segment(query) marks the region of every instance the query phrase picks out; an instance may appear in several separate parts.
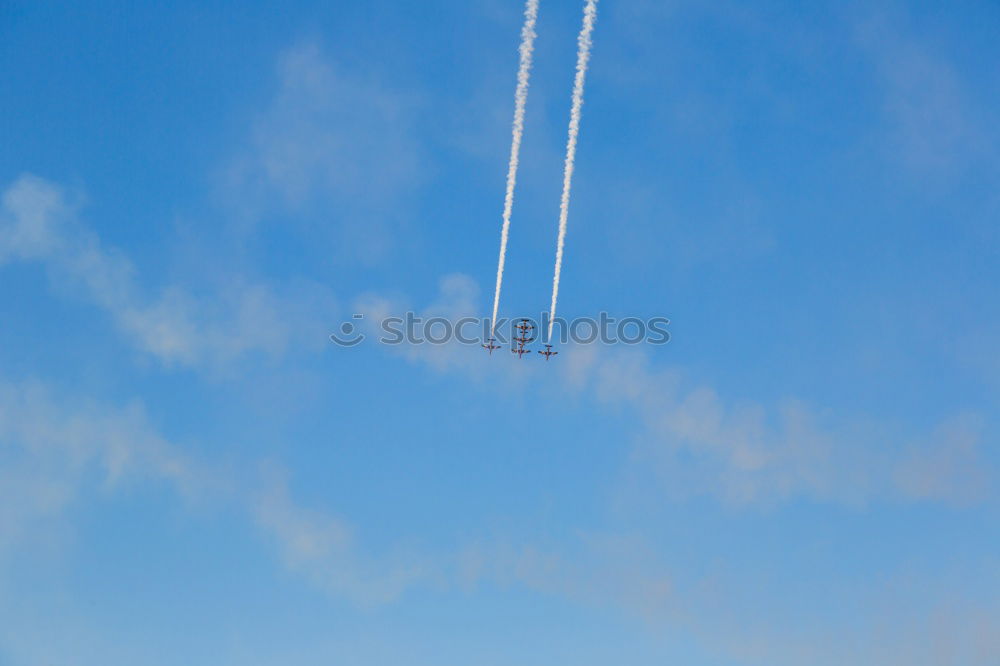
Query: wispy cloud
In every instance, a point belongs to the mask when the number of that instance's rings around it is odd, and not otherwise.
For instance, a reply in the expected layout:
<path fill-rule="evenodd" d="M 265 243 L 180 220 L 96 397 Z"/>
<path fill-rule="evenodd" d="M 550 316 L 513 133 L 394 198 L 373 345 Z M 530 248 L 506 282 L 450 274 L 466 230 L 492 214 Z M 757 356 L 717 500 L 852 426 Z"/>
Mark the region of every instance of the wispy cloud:
<path fill-rule="evenodd" d="M 713 387 L 693 385 L 674 369 L 655 369 L 642 355 L 605 353 L 594 347 L 575 361 L 574 378 L 604 403 L 632 407 L 640 425 L 634 459 L 641 473 L 651 472 L 660 479 L 664 494 L 682 497 L 713 494 L 734 505 L 776 503 L 801 498 L 854 505 L 877 501 L 937 501 L 962 505 L 992 497 L 995 472 L 982 454 L 982 428 L 972 429 L 967 418 L 942 424 L 932 436 L 913 436 L 871 415 L 837 415 L 792 398 L 770 406 L 743 399 L 725 399 Z M 939 470 L 932 485 L 919 471 L 932 461 L 950 463 Z"/>
<path fill-rule="evenodd" d="M 740 557 L 720 557 L 696 574 L 690 565 L 677 566 L 664 551 L 636 534 L 609 532 L 578 533 L 564 550 L 501 540 L 473 542 L 458 557 L 458 580 L 470 591 L 493 586 L 528 589 L 538 594 L 582 606 L 611 610 L 644 621 L 651 635 L 671 643 L 677 636 L 694 637 L 707 653 L 746 664 L 795 665 L 804 663 L 833 666 L 846 663 L 898 665 L 991 664 L 1000 654 L 997 605 L 987 592 L 980 597 L 980 590 L 996 590 L 995 562 L 976 563 L 974 572 L 953 569 L 938 582 L 926 571 L 917 576 L 899 569 L 875 574 L 861 582 L 836 578 L 802 582 L 801 574 L 777 575 L 773 571 L 741 570 L 733 566 Z"/>
<path fill-rule="evenodd" d="M 415 586 L 474 591 L 489 587 L 516 587 L 573 604 L 613 611 L 642 619 L 654 634 L 678 630 L 697 637 L 715 653 L 751 663 L 788 664 L 886 663 L 895 664 L 989 663 L 997 654 L 995 604 L 977 602 L 946 581 L 934 589 L 900 574 L 881 577 L 874 590 L 838 590 L 865 609 L 865 627 L 844 619 L 822 632 L 812 623 L 826 621 L 821 613 L 806 613 L 808 619 L 787 620 L 778 609 L 746 615 L 747 608 L 757 608 L 757 585 L 728 568 L 678 577 L 680 570 L 668 555 L 639 535 L 615 532 L 578 532 L 566 541 L 473 537 L 453 552 L 427 557 L 407 551 L 373 558 L 359 542 L 356 526 L 326 509 L 305 506 L 294 499 L 285 472 L 265 463 L 262 475 L 245 478 L 205 463 L 157 431 L 137 401 L 122 407 L 78 398 L 37 382 L 0 382 L 0 456 L 5 462 L 0 480 L 0 554 L 37 539 L 95 484 L 106 493 L 153 483 L 168 489 L 190 506 L 232 506 L 272 544 L 283 565 L 323 591 L 364 606 L 391 602 Z M 577 389 L 587 389 L 588 376 L 608 380 L 608 394 L 624 392 L 625 401 L 641 400 L 645 389 L 629 380 L 642 362 L 610 365 L 596 357 L 588 361 Z M 977 580 L 989 589 L 997 584 L 988 575 Z M 948 495 L 935 486 L 928 490 L 937 498 Z M 963 434 L 976 424 L 960 424 Z"/>
<path fill-rule="evenodd" d="M 184 454 L 153 431 L 147 423 L 141 406 L 137 402 L 111 411 L 89 401 L 78 401 L 74 409 L 63 408 L 46 385 L 38 382 L 14 383 L 0 383 L 0 453 L 4 461 L 0 491 L 0 545 L 10 547 L 22 540 L 37 535 L 39 525 L 58 517 L 76 498 L 86 479 L 96 471 L 105 489 L 112 489 L 123 483 L 149 479 L 167 483 L 184 498 L 191 499 L 203 495 L 214 483 Z"/>
<path fill-rule="evenodd" d="M 345 597 L 366 605 L 381 604 L 395 600 L 402 592 L 416 583 L 425 583 L 434 568 L 423 557 L 410 553 L 383 560 L 360 556 L 353 529 L 345 521 L 319 510 L 311 510 L 295 503 L 290 495 L 286 475 L 279 469 L 269 465 L 266 469 L 268 480 L 261 492 L 255 494 L 251 507 L 255 521 L 275 543 L 287 567 L 303 575 L 320 589 L 333 595 Z"/>
<path fill-rule="evenodd" d="M 637 441 L 632 458 L 639 473 L 653 476 L 664 497 L 684 498 L 708 494 L 732 505 L 771 504 L 801 498 L 854 505 L 875 501 L 934 501 L 962 505 L 993 497 L 996 472 L 981 452 L 986 425 L 973 414 L 958 415 L 928 435 L 913 435 L 872 415 L 836 415 L 793 398 L 769 406 L 739 396 L 727 398 L 710 386 L 695 384 L 676 368 L 658 367 L 636 348 L 618 350 L 599 345 L 569 347 L 549 373 L 538 373 L 528 364 L 486 364 L 480 350 L 452 342 L 446 345 L 395 346 L 396 353 L 439 371 L 457 373 L 475 380 L 532 376 L 552 397 L 582 393 L 598 404 L 614 410 L 627 409 L 636 428 L 624 435 Z M 420 314 L 455 319 L 475 312 L 476 283 L 470 278 L 454 274 L 442 282 L 441 294 Z M 399 303 L 369 295 L 358 306 L 372 321 L 411 309 Z"/>
<path fill-rule="evenodd" d="M 673 577 L 669 570 L 648 545 L 636 537 L 615 534 L 583 533 L 572 538 L 572 555 L 528 543 L 517 544 L 502 540 L 480 540 L 469 544 L 460 551 L 457 561 L 456 580 L 468 591 L 484 585 L 523 586 L 541 593 L 592 606 L 605 607 L 611 606 L 651 620 L 661 620 L 674 614 L 678 602 Z"/>
<path fill-rule="evenodd" d="M 318 45 L 307 42 L 290 49 L 280 56 L 277 68 L 277 88 L 268 105 L 255 116 L 246 145 L 223 170 L 220 180 L 222 196 L 247 222 L 280 219 L 308 229 L 315 238 L 331 231 L 343 257 L 374 260 L 384 256 L 405 216 L 401 204 L 427 176 L 428 170 L 413 130 L 418 103 L 412 95 L 338 65 L 326 58 Z"/>
<path fill-rule="evenodd" d="M 999 147 L 996 114 L 978 99 L 974 89 L 944 53 L 934 48 L 928 40 L 921 40 L 908 32 L 908 16 L 906 12 L 883 9 L 872 11 L 859 21 L 856 33 L 859 42 L 874 63 L 888 127 L 886 149 L 890 157 L 912 172 L 940 177 L 960 173 L 976 164 L 983 164 L 994 158 Z"/>
<path fill-rule="evenodd" d="M 265 284 L 231 279 L 225 287 L 211 294 L 195 294 L 172 284 L 162 289 L 157 297 L 147 297 L 139 285 L 136 268 L 123 252 L 106 246 L 79 218 L 78 207 L 57 184 L 26 174 L 4 189 L 0 206 L 0 262 L 26 261 L 43 263 L 59 292 L 67 292 L 92 302 L 110 315 L 119 329 L 141 349 L 167 364 L 214 368 L 254 351 L 278 356 L 305 332 L 314 339 L 313 346 L 323 343 L 322 327 L 315 320 L 331 307 L 332 298 L 326 290 L 312 285 L 290 298 Z"/>
<path fill-rule="evenodd" d="M 262 464 L 263 474 L 246 479 L 187 454 L 183 448 L 160 434 L 148 421 L 141 403 L 133 402 L 121 408 L 65 394 L 38 382 L 13 383 L 0 382 L 0 458 L 5 462 L 0 473 L 0 554 L 39 537 L 42 526 L 55 524 L 93 483 L 107 493 L 145 483 L 160 484 L 190 506 L 233 506 L 274 545 L 283 563 L 328 593 L 366 605 L 389 602 L 428 573 L 415 555 L 380 561 L 362 553 L 347 522 L 324 511 L 305 507 L 293 501 L 284 472 L 273 464 Z"/>

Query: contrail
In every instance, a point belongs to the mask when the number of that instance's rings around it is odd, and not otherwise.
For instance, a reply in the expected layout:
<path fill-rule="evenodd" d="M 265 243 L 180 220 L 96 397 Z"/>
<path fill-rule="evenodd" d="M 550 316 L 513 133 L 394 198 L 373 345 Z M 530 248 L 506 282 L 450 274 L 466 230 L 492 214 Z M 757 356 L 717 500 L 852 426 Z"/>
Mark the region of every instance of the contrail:
<path fill-rule="evenodd" d="M 523 132 L 525 109 L 527 98 L 534 40 L 536 36 L 535 29 L 539 0 L 527 0 L 524 11 L 525 19 L 521 33 L 521 43 L 519 49 L 520 58 L 515 95 L 515 107 L 512 131 L 512 140 L 506 185 L 495 293 L 491 322 L 491 339 L 494 335 L 505 263 L 505 259 L 519 158 L 519 153 Z"/>
<path fill-rule="evenodd" d="M 550 341 L 555 320 L 565 237 L 566 233 L 571 186 L 583 98 L 585 78 L 591 51 L 593 26 L 596 18 L 597 0 L 586 0 L 582 27 L 578 37 L 578 53 L 568 133 L 567 150 L 565 159 L 563 187 L 560 205 L 559 226 L 548 330 L 546 340 Z"/>

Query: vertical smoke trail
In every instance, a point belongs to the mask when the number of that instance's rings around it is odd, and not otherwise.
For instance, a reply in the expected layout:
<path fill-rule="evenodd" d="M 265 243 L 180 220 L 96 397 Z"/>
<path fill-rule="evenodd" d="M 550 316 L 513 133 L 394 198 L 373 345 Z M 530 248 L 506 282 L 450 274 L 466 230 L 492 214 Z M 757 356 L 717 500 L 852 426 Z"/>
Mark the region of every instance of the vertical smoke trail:
<path fill-rule="evenodd" d="M 522 40 L 519 49 L 520 57 L 515 96 L 515 108 L 512 132 L 512 139 L 502 221 L 501 238 L 494 301 L 491 322 L 491 331 L 490 338 L 494 337 L 503 274 L 519 157 L 519 152 L 523 131 L 525 109 L 527 98 L 534 40 L 536 36 L 535 29 L 539 0 L 527 0 L 524 13 L 525 19 L 521 34 Z"/>
<path fill-rule="evenodd" d="M 592 41 L 591 37 L 596 16 L 597 0 L 587 0 L 584 10 L 583 24 L 578 37 L 578 51 L 575 80 L 573 89 L 566 155 L 565 159 L 563 187 L 560 206 L 559 226 L 550 311 L 550 318 L 546 340 L 551 341 L 552 330 L 555 320 L 564 244 L 566 234 L 570 193 L 580 121 L 586 72 L 590 56 Z"/>

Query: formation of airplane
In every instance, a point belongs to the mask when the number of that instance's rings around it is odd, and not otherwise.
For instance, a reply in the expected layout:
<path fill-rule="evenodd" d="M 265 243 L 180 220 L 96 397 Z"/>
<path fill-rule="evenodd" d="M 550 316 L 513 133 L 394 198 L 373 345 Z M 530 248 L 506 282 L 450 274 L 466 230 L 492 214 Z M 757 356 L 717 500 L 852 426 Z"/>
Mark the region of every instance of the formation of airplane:
<path fill-rule="evenodd" d="M 525 347 L 535 339 L 531 334 L 535 327 L 528 319 L 521 319 L 516 325 L 517 334 L 513 339 L 514 345 L 511 349 L 511 352 L 521 358 L 526 354 L 530 354 L 530 350 Z M 496 344 L 496 338 L 490 338 L 486 343 L 481 345 L 491 356 L 493 351 L 501 347 Z M 552 351 L 552 344 L 546 344 L 544 351 L 539 350 L 539 353 L 543 355 L 547 361 L 553 356 L 560 352 Z"/>
<path fill-rule="evenodd" d="M 533 340 L 529 333 L 535 328 L 527 319 L 521 319 L 516 326 L 518 333 L 513 339 L 516 344 L 511 351 L 520 358 L 525 354 L 531 352 L 525 348 L 525 345 Z"/>

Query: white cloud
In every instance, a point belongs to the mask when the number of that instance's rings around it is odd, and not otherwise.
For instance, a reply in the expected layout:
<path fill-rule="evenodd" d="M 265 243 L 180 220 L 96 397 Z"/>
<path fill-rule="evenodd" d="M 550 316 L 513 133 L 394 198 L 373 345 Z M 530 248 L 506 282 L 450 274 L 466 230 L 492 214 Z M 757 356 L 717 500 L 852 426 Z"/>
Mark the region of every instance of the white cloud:
<path fill-rule="evenodd" d="M 486 586 L 521 587 L 580 606 L 611 610 L 642 620 L 652 635 L 667 643 L 693 638 L 708 654 L 743 664 L 799 665 L 877 664 L 887 666 L 944 666 L 950 664 L 988 665 L 1000 658 L 1000 609 L 989 593 L 998 586 L 995 562 L 983 563 L 981 572 L 952 568 L 937 581 L 931 571 L 915 576 L 896 571 L 874 574 L 860 581 L 835 570 L 830 577 L 803 581 L 801 571 L 784 576 L 771 570 L 736 571 L 730 565 L 739 561 L 739 555 L 715 554 L 712 564 L 693 572 L 690 564 L 681 567 L 669 561 L 669 551 L 683 551 L 687 547 L 653 549 L 643 538 L 628 533 L 582 533 L 557 550 L 494 540 L 474 543 L 462 551 L 458 559 L 458 580 L 471 592 Z"/>
<path fill-rule="evenodd" d="M 457 559 L 456 580 L 468 591 L 483 585 L 523 586 L 544 594 L 563 598 L 594 607 L 614 607 L 650 620 L 663 620 L 676 614 L 678 600 L 672 575 L 649 547 L 639 538 L 615 534 L 586 533 L 571 539 L 571 555 L 529 544 L 516 545 L 505 541 L 479 541 L 470 544 L 461 550 Z"/>
<path fill-rule="evenodd" d="M 0 457 L 4 462 L 0 478 L 0 548 L 11 546 L 36 533 L 38 524 L 58 517 L 74 500 L 90 470 L 99 470 L 105 489 L 111 489 L 123 481 L 150 478 L 166 482 L 188 499 L 205 491 L 208 481 L 184 455 L 150 429 L 140 406 L 135 404 L 111 412 L 91 403 L 81 404 L 72 411 L 61 408 L 45 386 L 35 381 L 23 384 L 0 383 Z"/>
<path fill-rule="evenodd" d="M 664 491 L 681 497 L 711 493 L 733 504 L 775 503 L 801 497 L 854 505 L 876 500 L 923 500 L 965 504 L 990 497 L 994 471 L 978 451 L 979 431 L 945 424 L 928 443 L 863 415 L 838 416 L 792 399 L 770 406 L 748 401 L 727 401 L 709 386 L 689 386 L 675 369 L 655 370 L 641 354 L 619 353 L 597 347 L 585 361 L 588 369 L 568 368 L 573 384 L 587 387 L 601 402 L 631 407 L 639 425 L 637 450 L 633 457 L 640 469 L 651 470 L 660 477 Z M 936 471 L 925 475 L 929 461 Z"/>
<path fill-rule="evenodd" d="M 290 569 L 303 575 L 319 588 L 334 595 L 346 597 L 367 605 L 386 603 L 395 599 L 406 589 L 417 582 L 423 582 L 430 573 L 428 566 L 412 554 L 394 560 L 376 562 L 370 557 L 360 559 L 351 527 L 342 520 L 320 511 L 310 510 L 294 503 L 290 497 L 286 478 L 279 470 L 267 469 L 270 479 L 261 492 L 255 494 L 252 509 L 255 521 L 276 544 L 284 562 Z"/>
<path fill-rule="evenodd" d="M 327 592 L 365 605 L 389 602 L 428 573 L 415 557 L 403 553 L 398 559 L 381 561 L 361 555 L 349 525 L 335 516 L 300 506 L 291 499 L 285 478 L 273 466 L 265 467 L 266 480 L 247 483 L 193 458 L 150 426 L 140 403 L 120 408 L 60 395 L 38 382 L 21 383 L 0 383 L 0 531 L 0 555 L 40 537 L 42 526 L 56 524 L 90 484 L 97 483 L 106 493 L 141 483 L 161 484 L 189 504 L 234 505 L 274 544 L 284 563 Z"/>
<path fill-rule="evenodd" d="M 95 484 L 107 493 L 141 484 L 163 485 L 192 505 L 233 505 L 272 543 L 285 566 L 325 592 L 365 606 L 391 602 L 413 586 L 456 585 L 470 593 L 485 586 L 520 587 L 576 604 L 640 617 L 657 635 L 669 631 L 692 635 L 716 653 L 760 664 L 904 663 L 925 666 L 952 663 L 988 664 L 997 654 L 995 612 L 945 581 L 939 586 L 951 591 L 927 590 L 920 581 L 898 576 L 868 592 L 850 589 L 845 597 L 861 605 L 871 629 L 858 628 L 851 619 L 819 633 L 814 626 L 826 617 L 820 612 L 786 622 L 779 608 L 747 615 L 747 608 L 757 608 L 758 586 L 725 570 L 677 579 L 679 569 L 641 537 L 619 533 L 580 533 L 554 548 L 528 541 L 517 544 L 501 539 L 480 539 L 457 551 L 455 559 L 439 556 L 431 560 L 408 552 L 374 559 L 359 546 L 355 528 L 339 516 L 295 502 L 283 471 L 265 465 L 263 482 L 241 483 L 231 472 L 223 473 L 197 460 L 152 428 L 138 402 L 122 407 L 75 399 L 36 382 L 0 384 L 0 554 L 37 538 Z M 734 419 L 710 392 L 679 392 L 680 382 L 668 377 L 663 390 L 690 411 L 680 431 L 725 451 L 726 423 L 757 423 L 755 415 Z M 663 399 L 649 393 L 659 384 L 636 357 L 610 362 L 595 354 L 579 387 L 592 392 L 597 378 L 609 382 L 603 400 L 643 401 Z M 953 427 L 966 438 L 978 425 L 962 419 L 935 436 L 936 445 L 950 446 Z M 918 483 L 916 492 L 947 499 L 951 491 L 932 484 L 927 490 Z M 787 417 L 791 433 L 811 432 L 794 413 Z M 736 465 L 756 470 L 771 463 L 770 459 Z M 759 429 L 748 440 L 764 442 Z M 985 586 L 996 586 L 988 577 L 978 579 Z"/>
<path fill-rule="evenodd" d="M 632 460 L 641 474 L 654 474 L 663 493 L 679 498 L 708 494 L 734 505 L 769 504 L 805 497 L 820 501 L 858 505 L 874 500 L 935 501 L 962 504 L 991 498 L 995 471 L 979 451 L 980 431 L 970 427 L 972 416 L 942 425 L 933 438 L 912 437 L 865 415 L 837 416 L 792 398 L 770 406 L 746 400 L 727 400 L 711 387 L 694 385 L 674 368 L 657 369 L 637 348 L 618 350 L 599 345 L 565 347 L 557 365 L 540 374 L 532 363 L 493 364 L 478 348 L 454 343 L 443 345 L 399 345 L 392 352 L 442 372 L 455 372 L 477 381 L 485 378 L 539 382 L 552 395 L 581 392 L 609 408 L 629 410 L 636 428 L 625 435 L 638 441 Z M 470 278 L 455 274 L 445 279 L 436 302 L 420 311 L 421 316 L 463 317 L 476 314 L 476 285 Z M 400 303 L 368 295 L 358 306 L 372 325 L 385 316 L 408 309 Z"/>
<path fill-rule="evenodd" d="M 999 146 L 995 113 L 978 101 L 974 91 L 944 52 L 935 49 L 930 41 L 921 39 L 907 30 L 907 13 L 888 11 L 882 8 L 871 12 L 858 24 L 857 35 L 861 44 L 872 58 L 875 65 L 889 128 L 887 149 L 893 158 L 915 172 L 928 173 L 936 177 L 959 172 L 975 164 L 989 165 Z"/>
<path fill-rule="evenodd" d="M 407 216 L 401 203 L 426 176 L 427 169 L 412 129 L 417 105 L 413 97 L 365 76 L 358 75 L 327 60 L 316 44 L 303 44 L 288 50 L 279 58 L 277 90 L 267 107 L 255 117 L 246 146 L 224 170 L 221 181 L 223 195 L 246 220 L 255 221 L 268 215 L 307 224 L 314 236 L 330 228 L 339 234 L 340 252 L 346 258 L 372 260 L 382 257 L 389 249 L 394 233 Z"/>
<path fill-rule="evenodd" d="M 279 293 L 267 285 L 232 279 L 213 294 L 194 295 L 176 286 L 165 287 L 157 298 L 146 298 L 139 287 L 134 266 L 120 251 L 104 246 L 96 235 L 79 221 L 76 207 L 57 184 L 26 174 L 5 189 L 0 210 L 0 262 L 18 260 L 44 263 L 58 289 L 80 295 L 108 312 L 118 327 L 142 350 L 169 364 L 216 367 L 251 352 L 281 355 L 293 341 L 308 344 L 305 336 L 311 336 L 313 347 L 325 342 L 321 319 L 329 313 L 332 299 L 327 291 L 311 283 L 295 285 L 295 294 Z"/>
<path fill-rule="evenodd" d="M 901 491 L 908 497 L 931 501 L 942 501 L 962 505 L 981 502 L 992 494 L 993 470 L 980 454 L 983 427 L 983 419 L 973 414 L 964 414 L 941 424 L 926 442 L 919 446 L 915 446 L 895 471 L 895 479 Z"/>

